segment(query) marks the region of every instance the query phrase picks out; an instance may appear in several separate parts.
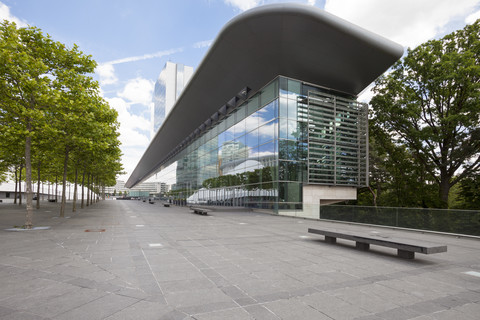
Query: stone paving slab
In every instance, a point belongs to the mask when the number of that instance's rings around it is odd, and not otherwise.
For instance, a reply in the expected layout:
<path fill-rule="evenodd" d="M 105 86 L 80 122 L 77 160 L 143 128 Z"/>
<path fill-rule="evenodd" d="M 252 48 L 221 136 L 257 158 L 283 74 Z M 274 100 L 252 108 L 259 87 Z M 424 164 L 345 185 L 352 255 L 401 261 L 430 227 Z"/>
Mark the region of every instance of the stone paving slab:
<path fill-rule="evenodd" d="M 34 224 L 45 229 L 17 232 L 5 231 L 24 224 L 25 207 L 0 203 L 0 319 L 203 319 L 414 319 L 418 320 L 457 319 L 478 319 L 480 310 L 480 262 L 480 240 L 364 226 L 308 220 L 244 211 L 213 211 L 207 216 L 194 215 L 185 207 L 153 205 L 139 201 L 120 201 L 106 200 L 68 214 L 69 218 L 59 218 L 59 203 L 45 203 L 34 213 Z M 448 245 L 448 252 L 406 260 L 397 257 L 395 250 L 375 246 L 368 252 L 356 250 L 349 241 L 339 240 L 336 245 L 326 244 L 322 238 L 307 233 L 307 228 L 325 228 L 357 232 L 378 232 L 386 235 Z"/>

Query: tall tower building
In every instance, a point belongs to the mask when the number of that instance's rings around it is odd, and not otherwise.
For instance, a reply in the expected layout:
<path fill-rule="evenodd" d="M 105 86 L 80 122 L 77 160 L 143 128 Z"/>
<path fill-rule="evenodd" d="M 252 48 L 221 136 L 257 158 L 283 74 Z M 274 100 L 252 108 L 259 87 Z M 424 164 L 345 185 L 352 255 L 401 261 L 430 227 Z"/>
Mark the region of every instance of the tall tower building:
<path fill-rule="evenodd" d="M 153 99 L 154 105 L 151 114 L 152 125 L 151 132 L 151 140 L 161 126 L 171 109 L 190 79 L 193 73 L 193 67 L 185 66 L 182 64 L 178 64 L 171 62 L 167 62 L 160 73 L 155 85 Z"/>

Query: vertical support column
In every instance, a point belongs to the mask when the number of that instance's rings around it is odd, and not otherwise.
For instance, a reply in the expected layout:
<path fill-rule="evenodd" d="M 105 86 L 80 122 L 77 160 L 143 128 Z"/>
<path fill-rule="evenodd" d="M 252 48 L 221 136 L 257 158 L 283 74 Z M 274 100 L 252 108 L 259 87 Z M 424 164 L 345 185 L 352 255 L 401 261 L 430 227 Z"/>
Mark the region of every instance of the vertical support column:
<path fill-rule="evenodd" d="M 414 259 L 415 255 L 415 252 L 411 251 L 407 251 L 399 249 L 398 248 L 397 254 L 399 257 L 407 259 Z"/>
<path fill-rule="evenodd" d="M 366 243 L 358 242 L 357 240 L 356 244 L 356 248 L 363 251 L 368 251 L 370 247 L 370 244 Z"/>

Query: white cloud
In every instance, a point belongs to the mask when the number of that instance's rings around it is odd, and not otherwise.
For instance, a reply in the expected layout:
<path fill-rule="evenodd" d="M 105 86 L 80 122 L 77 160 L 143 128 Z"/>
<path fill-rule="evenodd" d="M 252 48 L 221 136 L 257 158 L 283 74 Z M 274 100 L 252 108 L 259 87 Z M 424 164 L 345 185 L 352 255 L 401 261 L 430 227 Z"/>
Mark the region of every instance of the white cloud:
<path fill-rule="evenodd" d="M 175 49 L 170 49 L 157 52 L 156 53 L 146 54 L 139 56 L 135 56 L 123 58 L 106 62 L 106 64 L 118 64 L 132 62 L 150 59 L 155 58 L 159 58 L 173 54 L 184 51 L 184 48 L 173 48 Z"/>
<path fill-rule="evenodd" d="M 200 41 L 193 44 L 193 48 L 198 48 L 209 47 L 213 42 L 213 40 L 207 40 L 203 41 Z"/>
<path fill-rule="evenodd" d="M 121 148 L 123 149 L 122 162 L 123 167 L 126 174 L 118 177 L 119 180 L 127 181 L 131 174 L 134 170 L 142 156 L 146 148 L 146 146 L 144 147 L 133 147 Z"/>
<path fill-rule="evenodd" d="M 112 108 L 113 107 L 118 113 L 118 120 L 121 125 L 120 129 L 138 129 L 145 130 L 145 128 L 149 128 L 150 120 L 140 116 L 133 114 L 128 111 L 129 105 L 126 101 L 120 98 L 117 97 L 113 98 L 106 98 L 106 100 Z"/>
<path fill-rule="evenodd" d="M 331 13 L 367 29 L 399 43 L 407 47 L 414 47 L 429 39 L 433 38 L 444 31 L 445 26 L 450 22 L 456 19 L 462 19 L 480 5 L 480 0 L 424 0 L 420 1 L 416 0 L 390 1 L 380 0 L 326 0 L 325 10 Z"/>
<path fill-rule="evenodd" d="M 146 131 L 146 128 L 150 128 L 150 120 L 140 116 L 133 114 L 128 111 L 130 105 L 124 99 L 117 97 L 113 98 L 105 98 L 109 105 L 118 112 L 118 120 L 120 124 L 119 132 L 120 134 L 119 139 L 121 143 L 120 147 L 123 153 L 122 162 L 126 175 L 120 177 L 120 179 L 126 180 L 133 171 L 147 147 L 150 141 L 147 135 L 139 131 Z"/>
<path fill-rule="evenodd" d="M 154 82 L 143 78 L 136 78 L 128 81 L 123 90 L 117 94 L 118 96 L 127 100 L 131 104 L 141 104 L 146 106 L 150 106 L 152 102 L 152 95 L 154 87 Z"/>
<path fill-rule="evenodd" d="M 307 3 L 310 5 L 315 6 L 316 2 L 316 0 L 307 0 Z"/>
<path fill-rule="evenodd" d="M 138 131 L 128 128 L 121 128 L 120 131 L 120 139 L 123 148 L 134 147 L 138 147 L 142 149 L 144 151 L 147 147 L 149 143 L 149 140 L 147 136 L 138 132 Z M 137 160 L 137 161 L 141 158 L 138 158 Z"/>
<path fill-rule="evenodd" d="M 102 85 L 106 85 L 115 84 L 118 80 L 118 79 L 115 74 L 114 66 L 111 64 L 99 64 L 95 70 L 95 71 L 98 75 L 100 79 L 99 81 L 101 86 Z"/>
<path fill-rule="evenodd" d="M 0 2 L 0 21 L 7 20 L 16 23 L 18 27 L 26 27 L 29 25 L 25 21 L 17 17 L 13 16 L 10 12 L 10 8 L 6 5 Z"/>
<path fill-rule="evenodd" d="M 373 98 L 374 94 L 373 90 L 374 84 L 375 83 L 372 83 L 360 93 L 357 99 L 358 101 L 366 103 L 369 103 L 372 98 Z"/>
<path fill-rule="evenodd" d="M 241 11 L 245 11 L 249 9 L 253 8 L 261 4 L 262 4 L 263 1 L 259 0 L 224 0 L 225 3 L 232 6 L 237 8 L 241 10 Z"/>
<path fill-rule="evenodd" d="M 466 17 L 465 22 L 465 23 L 469 24 L 473 24 L 476 20 L 480 19 L 480 10 L 479 10 L 475 12 Z"/>

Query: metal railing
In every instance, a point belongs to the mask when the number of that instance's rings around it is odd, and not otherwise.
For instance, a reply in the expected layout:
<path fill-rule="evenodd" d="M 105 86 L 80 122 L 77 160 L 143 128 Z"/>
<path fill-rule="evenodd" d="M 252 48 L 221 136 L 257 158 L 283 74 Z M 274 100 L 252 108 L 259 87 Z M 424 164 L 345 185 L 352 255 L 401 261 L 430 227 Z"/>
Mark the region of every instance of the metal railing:
<path fill-rule="evenodd" d="M 345 206 L 347 205 L 328 205 L 319 207 L 319 218 L 322 219 L 378 225 L 430 231 L 442 232 L 467 235 L 480 236 L 480 210 L 430 209 L 432 208 L 409 208 L 387 207 Z"/>

